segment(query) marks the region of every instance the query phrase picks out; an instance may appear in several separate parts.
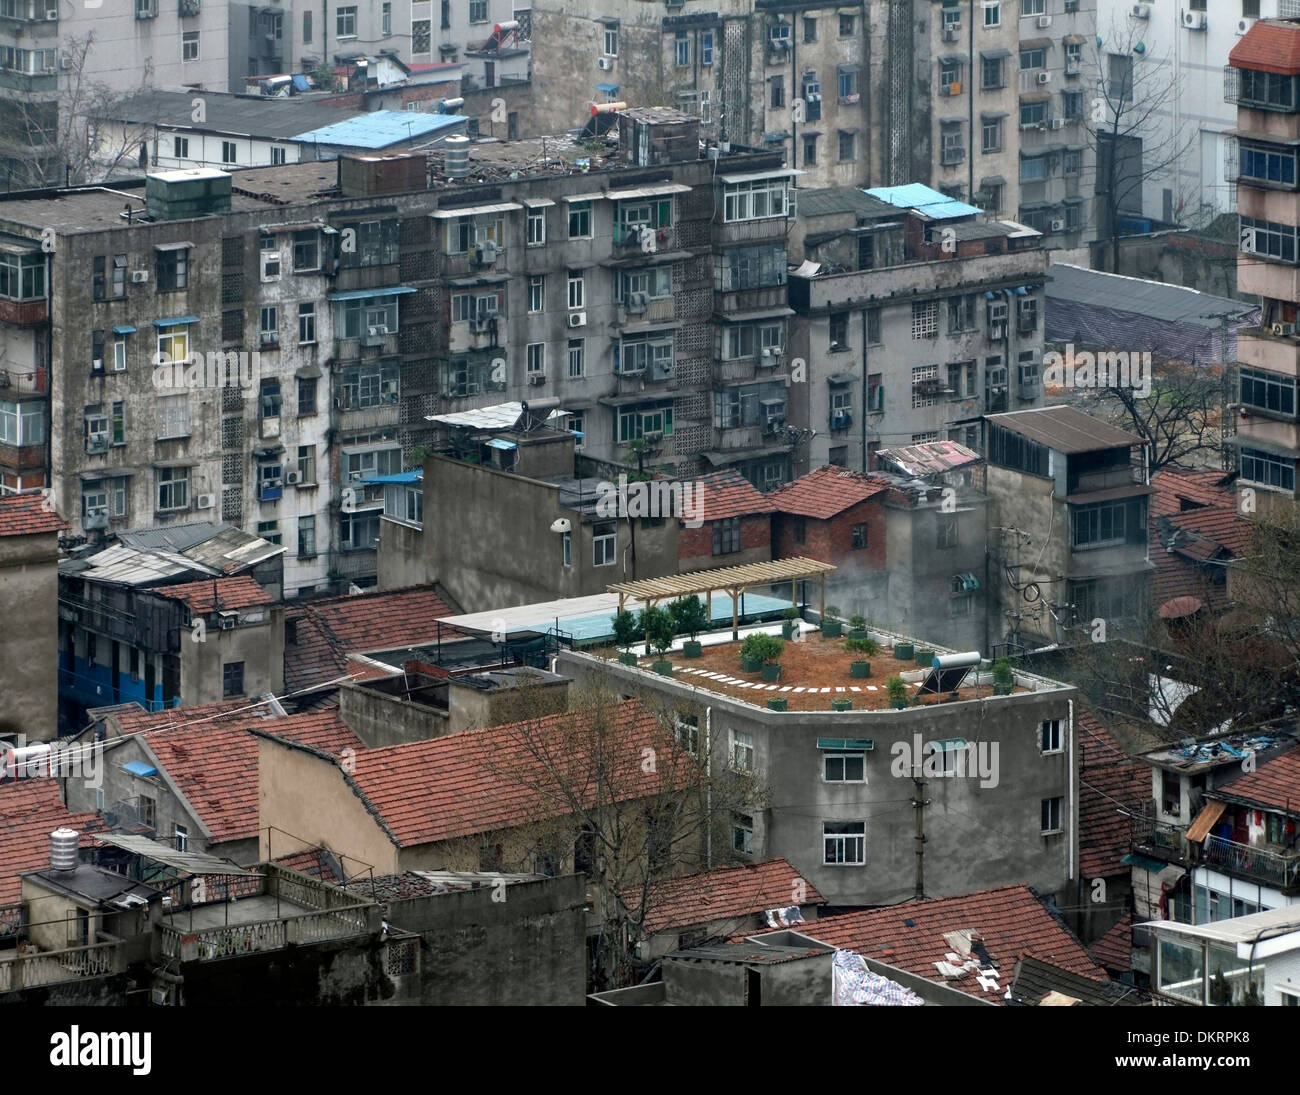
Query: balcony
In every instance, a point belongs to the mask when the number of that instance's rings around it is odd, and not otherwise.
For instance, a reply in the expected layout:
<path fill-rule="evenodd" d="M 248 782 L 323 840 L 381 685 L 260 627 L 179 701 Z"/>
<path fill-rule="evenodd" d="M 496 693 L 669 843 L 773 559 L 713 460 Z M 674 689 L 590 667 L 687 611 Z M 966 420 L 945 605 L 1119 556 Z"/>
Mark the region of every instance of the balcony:
<path fill-rule="evenodd" d="M 1131 840 L 1134 850 L 1165 862 L 1177 864 L 1187 864 L 1185 830 L 1181 827 L 1158 824 L 1152 824 L 1148 821 L 1140 827 L 1136 826 Z M 1136 819 L 1140 824 L 1143 819 Z"/>
<path fill-rule="evenodd" d="M 366 358 L 392 356 L 398 353 L 398 333 L 370 335 L 367 331 L 363 336 L 355 338 L 338 338 L 336 344 L 338 362 L 354 362 Z"/>
<path fill-rule="evenodd" d="M 751 242 L 784 242 L 790 219 L 787 215 L 740 221 L 716 223 L 713 228 L 713 243 L 723 246 L 733 244 Z"/>
<path fill-rule="evenodd" d="M 15 326 L 33 326 L 46 322 L 48 318 L 48 305 L 45 299 L 18 301 L 0 298 L 0 322 Z"/>
<path fill-rule="evenodd" d="M 6 397 L 48 393 L 48 374 L 45 369 L 34 366 L 29 369 L 20 368 L 0 369 L 0 390 L 4 391 Z"/>
<path fill-rule="evenodd" d="M 633 249 L 648 253 L 670 249 L 673 237 L 672 227 L 668 225 L 656 228 L 647 225 L 629 224 L 614 224 L 613 240 L 615 247 Z"/>
<path fill-rule="evenodd" d="M 386 402 L 372 406 L 358 407 L 341 406 L 335 408 L 333 416 L 336 421 L 331 424 L 337 428 L 349 431 L 396 427 L 400 421 L 400 409 L 396 402 Z"/>
<path fill-rule="evenodd" d="M 637 294 L 630 294 L 628 302 L 619 306 L 616 326 L 634 326 L 638 324 L 669 322 L 675 319 L 675 297 L 649 298 L 635 302 L 630 299 Z"/>
<path fill-rule="evenodd" d="M 93 944 L 25 955 L 6 960 L 0 960 L 0 993 L 16 991 L 123 972 L 126 968 L 122 942 L 106 935 Z"/>
<path fill-rule="evenodd" d="M 1285 891 L 1295 889 L 1300 883 L 1300 853 L 1294 852 L 1285 853 L 1239 843 L 1209 835 L 1203 846 L 1201 861 L 1205 866 L 1222 870 L 1230 875 L 1273 886 Z"/>
<path fill-rule="evenodd" d="M 714 310 L 722 314 L 727 315 L 738 312 L 747 312 L 783 308 L 788 305 L 788 286 L 784 282 L 774 285 L 714 290 Z"/>

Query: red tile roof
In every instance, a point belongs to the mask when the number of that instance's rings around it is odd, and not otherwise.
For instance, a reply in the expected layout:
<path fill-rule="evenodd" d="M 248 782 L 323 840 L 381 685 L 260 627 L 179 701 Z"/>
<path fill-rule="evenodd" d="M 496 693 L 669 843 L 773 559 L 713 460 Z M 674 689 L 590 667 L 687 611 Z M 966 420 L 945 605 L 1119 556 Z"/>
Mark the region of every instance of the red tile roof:
<path fill-rule="evenodd" d="M 1107 977 L 1078 940 L 1025 885 L 1012 885 L 977 893 L 829 916 L 806 925 L 804 935 L 921 976 L 991 1002 L 1005 1003 L 1004 994 L 1012 983 L 1016 961 L 1027 955 L 1099 981 Z M 978 933 L 999 976 L 996 990 L 984 990 L 970 971 L 957 978 L 945 978 L 935 965 L 955 950 L 943 935 L 965 929 Z"/>
<path fill-rule="evenodd" d="M 1224 478 L 1224 472 L 1192 469 L 1170 466 L 1156 473 L 1151 480 L 1153 491 L 1149 501 L 1151 517 L 1193 511 L 1185 508 L 1185 504 L 1198 507 L 1236 508 L 1236 494 L 1232 485 L 1219 485 Z"/>
<path fill-rule="evenodd" d="M 235 610 L 276 603 L 269 593 L 248 574 L 196 581 L 156 588 L 152 591 L 161 597 L 182 601 L 193 613 L 204 614 L 219 610 Z"/>
<path fill-rule="evenodd" d="M 857 504 L 889 489 L 888 482 L 835 466 L 825 466 L 784 485 L 767 497 L 779 512 L 820 519 L 829 519 Z"/>
<path fill-rule="evenodd" d="M 1154 603 L 1159 606 L 1179 597 L 1195 597 L 1214 611 L 1227 606 L 1226 585 L 1221 560 L 1230 556 L 1248 553 L 1252 534 L 1250 522 L 1237 513 L 1237 496 L 1231 484 L 1222 484 L 1223 472 L 1172 468 L 1164 469 L 1152 478 L 1153 493 L 1150 499 L 1150 557 L 1156 569 L 1152 584 Z M 1171 542 L 1175 550 L 1166 550 Z"/>
<path fill-rule="evenodd" d="M 1272 758 L 1259 765 L 1255 771 L 1243 775 L 1208 792 L 1208 796 L 1214 798 L 1224 797 L 1247 802 L 1256 807 L 1288 812 L 1300 816 L 1300 746 Z"/>
<path fill-rule="evenodd" d="M 667 930 L 744 917 L 775 908 L 824 903 L 825 899 L 783 858 L 725 868 L 684 877 L 663 880 L 650 887 L 649 906 L 643 927 L 646 934 L 651 935 Z M 640 893 L 639 889 L 625 891 L 622 896 L 630 911 L 635 912 L 640 906 Z"/>
<path fill-rule="evenodd" d="M 101 820 L 93 813 L 71 813 L 64 805 L 60 796 L 60 781 L 52 778 L 33 778 L 0 785 L 0 905 L 18 903 L 21 893 L 20 874 L 48 867 L 50 858 L 49 836 L 54 830 L 65 826 L 85 833 L 102 828 Z M 83 846 L 90 841 L 83 835 Z"/>
<path fill-rule="evenodd" d="M 274 865 L 297 871 L 333 885 L 341 885 L 346 880 L 339 876 L 338 861 L 332 855 L 323 849 L 313 848 L 273 859 Z"/>
<path fill-rule="evenodd" d="M 571 780 L 574 787 L 595 784 L 590 768 L 599 763 L 607 773 L 618 771 L 626 778 L 612 790 L 607 782 L 601 797 L 624 801 L 656 794 L 671 771 L 672 746 L 657 718 L 637 700 L 626 700 L 600 714 L 567 712 L 536 720 L 465 732 L 439 738 L 360 752 L 351 779 L 401 848 L 412 847 L 459 837 L 511 828 L 570 813 L 570 803 L 557 792 Z M 658 750 L 657 771 L 647 774 L 641 767 L 642 748 Z M 598 753 L 595 762 L 587 760 L 590 751 Z M 548 775 L 549 770 L 573 775 Z"/>
<path fill-rule="evenodd" d="M 1258 20 L 1229 53 L 1229 63 L 1232 67 L 1250 69 L 1284 75 L 1300 75 L 1300 26 L 1282 20 Z"/>
<path fill-rule="evenodd" d="M 41 534 L 66 530 L 71 526 L 49 507 L 44 495 L 40 491 L 0 496 L 0 537 Z"/>
<path fill-rule="evenodd" d="M 1130 850 L 1131 823 L 1127 811 L 1138 811 L 1152 796 L 1151 769 L 1147 764 L 1133 759 L 1124 752 L 1114 737 L 1085 709 L 1079 709 L 1076 724 L 1080 754 L 1079 843 L 1080 869 L 1085 879 L 1112 877 L 1131 871 L 1121 861 Z"/>
<path fill-rule="evenodd" d="M 100 717 L 113 717 L 117 722 L 123 735 L 127 735 L 183 725 L 209 724 L 226 719 L 244 716 L 255 719 L 270 714 L 269 705 L 241 698 L 151 712 L 145 711 L 137 702 L 98 709 Z"/>
<path fill-rule="evenodd" d="M 1130 970 L 1132 965 L 1132 914 L 1126 914 L 1099 939 L 1088 948 L 1093 958 L 1109 970 L 1121 972 Z"/>
<path fill-rule="evenodd" d="M 454 611 L 434 587 L 424 586 L 311 601 L 286 610 L 286 624 L 294 630 L 294 642 L 286 635 L 284 667 L 286 690 L 295 691 L 317 686 L 344 675 L 348 671 L 347 654 L 429 643 L 438 638 L 437 618 L 454 615 Z M 444 641 L 455 634 L 443 628 Z"/>
<path fill-rule="evenodd" d="M 253 727 L 336 755 L 348 747 L 362 753 L 364 746 L 335 712 L 322 712 L 271 719 L 252 718 L 246 722 L 229 719 L 181 729 L 152 731 L 144 738 L 162 768 L 182 792 L 211 833 L 211 840 L 216 843 L 255 838 L 258 833 L 258 740 L 247 731 Z"/>
<path fill-rule="evenodd" d="M 703 485 L 704 491 L 702 513 L 696 513 L 696 519 L 711 521 L 749 515 L 770 514 L 775 508 L 768 497 L 757 490 L 734 467 L 717 471 L 701 477 L 697 482 Z"/>

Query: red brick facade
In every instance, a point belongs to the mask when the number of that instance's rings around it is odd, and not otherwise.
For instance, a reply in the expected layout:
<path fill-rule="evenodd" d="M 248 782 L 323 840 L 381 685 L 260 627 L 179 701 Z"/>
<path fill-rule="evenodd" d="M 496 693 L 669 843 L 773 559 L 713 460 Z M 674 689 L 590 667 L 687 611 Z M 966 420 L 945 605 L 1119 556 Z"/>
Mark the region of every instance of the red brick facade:
<path fill-rule="evenodd" d="M 772 552 L 775 558 L 806 557 L 840 566 L 850 563 L 859 567 L 882 570 L 886 567 L 886 526 L 884 513 L 877 496 L 858 503 L 827 520 L 778 512 L 773 515 Z M 853 548 L 853 527 L 860 524 L 867 525 L 867 547 L 860 549 Z M 795 538 L 799 522 L 803 523 L 805 537 L 802 543 Z"/>
<path fill-rule="evenodd" d="M 768 513 L 740 517 L 741 551 L 719 555 L 713 555 L 713 522 L 706 521 L 700 528 L 679 527 L 678 538 L 679 571 L 683 572 L 769 561 L 773 558 L 771 521 Z"/>

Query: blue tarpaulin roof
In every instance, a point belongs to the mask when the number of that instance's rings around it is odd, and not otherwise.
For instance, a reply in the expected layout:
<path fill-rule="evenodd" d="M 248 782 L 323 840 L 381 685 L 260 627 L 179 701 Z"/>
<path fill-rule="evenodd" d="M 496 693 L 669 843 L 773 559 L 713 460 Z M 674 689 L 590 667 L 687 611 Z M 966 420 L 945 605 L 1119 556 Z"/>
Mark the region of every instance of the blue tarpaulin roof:
<path fill-rule="evenodd" d="M 143 777 L 149 777 L 157 774 L 156 768 L 144 762 L 135 760 L 124 763 L 123 769 L 131 774 Z"/>
<path fill-rule="evenodd" d="M 327 294 L 327 299 L 331 301 L 341 301 L 407 294 L 415 292 L 415 288 L 403 286 L 395 286 L 382 288 L 356 290 Z"/>
<path fill-rule="evenodd" d="M 978 215 L 981 210 L 918 183 L 897 186 L 864 189 L 866 193 L 897 208 L 913 209 L 930 218 L 939 220 Z"/>
<path fill-rule="evenodd" d="M 449 133 L 466 128 L 467 118 L 462 116 L 406 111 L 372 111 L 294 136 L 292 140 L 358 148 L 379 149 L 410 140 L 434 135 L 442 131 Z"/>
<path fill-rule="evenodd" d="M 517 443 L 498 438 L 494 438 L 485 443 L 490 447 L 501 450 L 513 450 L 517 448 Z"/>
<path fill-rule="evenodd" d="M 382 484 L 395 483 L 404 484 L 422 482 L 423 474 L 422 470 L 411 470 L 398 473 L 368 478 L 362 481 L 367 484 Z"/>

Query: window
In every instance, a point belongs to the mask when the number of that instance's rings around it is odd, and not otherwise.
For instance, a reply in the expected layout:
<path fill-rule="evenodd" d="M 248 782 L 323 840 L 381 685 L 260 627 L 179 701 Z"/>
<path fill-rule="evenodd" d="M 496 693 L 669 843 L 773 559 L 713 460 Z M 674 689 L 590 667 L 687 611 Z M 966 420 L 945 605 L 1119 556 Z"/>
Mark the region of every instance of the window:
<path fill-rule="evenodd" d="M 307 11 L 303 13 L 302 26 L 302 39 L 304 44 L 310 44 L 312 41 L 313 28 L 312 21 L 313 12 Z"/>
<path fill-rule="evenodd" d="M 1034 157 L 1022 155 L 1020 166 L 1020 181 L 1025 182 L 1038 182 L 1045 181 L 1047 177 L 1047 161 L 1045 156 L 1038 156 Z"/>
<path fill-rule="evenodd" d="M 237 163 L 237 147 L 235 142 L 222 140 L 222 162 L 225 164 L 233 164 Z"/>
<path fill-rule="evenodd" d="M 852 131 L 839 130 L 838 135 L 838 162 L 844 162 L 853 161 L 855 154 L 855 144 L 856 134 Z"/>
<path fill-rule="evenodd" d="M 1019 112 L 1019 123 L 1022 128 L 1030 128 L 1044 125 L 1047 120 L 1047 104 L 1043 101 L 1033 103 L 1022 103 Z"/>
<path fill-rule="evenodd" d="M 1040 753 L 1054 753 L 1063 751 L 1063 721 L 1059 719 L 1043 720 L 1040 726 Z"/>
<path fill-rule="evenodd" d="M 282 543 L 282 535 L 279 530 L 279 525 L 278 520 L 258 521 L 256 527 L 256 535 L 270 543 L 278 545 Z"/>
<path fill-rule="evenodd" d="M 788 182 L 785 176 L 727 184 L 724 191 L 724 221 L 728 223 L 775 217 L 787 216 L 789 211 L 787 201 Z"/>
<path fill-rule="evenodd" d="M 1110 53 L 1107 58 L 1108 66 L 1107 94 L 1116 102 L 1127 102 L 1133 99 L 1133 59 L 1131 55 Z"/>
<path fill-rule="evenodd" d="M 803 43 L 812 43 L 817 41 L 817 18 L 809 16 L 802 17 Z"/>
<path fill-rule="evenodd" d="M 297 518 L 297 557 L 302 558 L 309 558 L 316 555 L 315 520 L 315 515 L 308 515 Z"/>
<path fill-rule="evenodd" d="M 1020 16 L 1042 15 L 1045 11 L 1045 0 L 1020 0 Z"/>
<path fill-rule="evenodd" d="M 1241 479 L 1248 482 L 1274 487 L 1289 491 L 1295 491 L 1295 461 L 1256 449 L 1243 447 L 1240 455 Z"/>
<path fill-rule="evenodd" d="M 824 865 L 863 865 L 865 861 L 865 822 L 823 822 Z"/>
<path fill-rule="evenodd" d="M 999 116 L 995 117 L 985 116 L 982 120 L 982 153 L 989 153 L 1001 151 L 1003 143 L 1003 118 Z"/>
<path fill-rule="evenodd" d="M 158 251 L 156 267 L 156 283 L 159 292 L 184 290 L 188 287 L 188 248 L 174 248 Z"/>
<path fill-rule="evenodd" d="M 375 328 L 375 336 L 397 335 L 399 328 L 399 309 L 397 296 L 386 296 L 347 300 L 342 303 L 342 338 L 357 339 L 370 335 L 370 328 Z"/>
<path fill-rule="evenodd" d="M 1072 512 L 1073 535 L 1072 544 L 1073 548 L 1099 547 L 1125 543 L 1126 537 L 1126 514 L 1128 506 L 1124 501 L 1073 507 Z"/>
<path fill-rule="evenodd" d="M 678 714 L 675 720 L 675 737 L 677 745 L 692 756 L 699 756 L 699 738 L 698 717 Z"/>
<path fill-rule="evenodd" d="M 316 343 L 316 326 L 315 307 L 314 303 L 306 302 L 298 304 L 298 344 L 307 345 Z M 263 308 L 264 315 L 267 309 Z"/>
<path fill-rule="evenodd" d="M 675 66 L 680 67 L 689 67 L 691 63 L 691 40 L 688 32 L 680 31 L 675 34 L 674 43 L 674 50 Z"/>
<path fill-rule="evenodd" d="M 1005 86 L 1005 58 L 1001 56 L 993 57 L 985 57 L 981 58 L 981 66 L 982 86 L 983 90 L 990 90 L 999 89 Z"/>
<path fill-rule="evenodd" d="M 184 437 L 189 435 L 188 396 L 185 392 L 177 395 L 160 396 L 155 400 L 158 417 L 158 440 Z"/>
<path fill-rule="evenodd" d="M 1243 216 L 1239 217 L 1241 251 L 1294 264 L 1297 260 L 1297 228 L 1293 226 Z"/>
<path fill-rule="evenodd" d="M 709 89 L 700 89 L 698 96 L 699 117 L 702 124 L 707 125 L 711 124 L 712 119 L 711 115 L 712 93 Z"/>
<path fill-rule="evenodd" d="M 733 518 L 716 520 L 712 522 L 713 556 L 739 552 L 741 549 L 741 524 L 739 516 Z"/>
<path fill-rule="evenodd" d="M 923 366 L 913 367 L 911 371 L 912 397 L 912 405 L 913 409 L 933 406 L 937 402 L 936 391 L 938 376 L 938 364 Z"/>
<path fill-rule="evenodd" d="M 582 309 L 585 305 L 585 279 L 584 272 L 579 270 L 569 270 L 567 283 L 568 289 L 568 308 L 573 309 Z"/>
<path fill-rule="evenodd" d="M 178 823 L 174 827 L 175 845 L 175 850 L 183 852 L 188 851 L 188 831 L 187 827 Z"/>
<path fill-rule="evenodd" d="M 279 342 L 278 317 L 278 306 L 271 305 L 260 307 L 259 339 L 262 346 L 276 346 Z"/>
<path fill-rule="evenodd" d="M 701 66 L 709 66 L 713 64 L 714 44 L 714 31 L 700 31 L 699 46 L 699 61 Z"/>
<path fill-rule="evenodd" d="M 854 34 L 855 28 L 855 16 L 846 14 L 840 14 L 838 20 L 839 37 L 850 37 Z"/>
<path fill-rule="evenodd" d="M 672 294 L 671 265 L 664 265 L 623 272 L 617 283 L 618 298 L 621 303 L 630 304 L 634 295 L 642 294 L 649 300 L 669 298 Z"/>
<path fill-rule="evenodd" d="M 357 32 L 357 6 L 347 6 L 338 8 L 336 14 L 336 38 L 355 37 Z"/>
<path fill-rule="evenodd" d="M 380 510 L 362 510 L 342 514 L 340 520 L 340 549 L 347 551 L 368 551 L 375 550 L 378 542 Z"/>
<path fill-rule="evenodd" d="M 189 139 L 185 137 L 173 137 L 173 157 L 179 159 L 187 159 L 189 155 Z"/>
<path fill-rule="evenodd" d="M 223 698 L 230 698 L 242 696 L 244 692 L 244 661 L 224 663 L 222 669 L 223 691 Z"/>
<path fill-rule="evenodd" d="M 862 783 L 866 782 L 865 771 L 865 753 L 848 751 L 829 751 L 824 754 L 824 782 L 847 782 Z"/>
<path fill-rule="evenodd" d="M 44 403 L 39 401 L 21 403 L 0 401 L 0 442 L 16 446 L 24 446 L 43 443 L 45 439 Z"/>
<path fill-rule="evenodd" d="M 817 135 L 804 136 L 803 141 L 803 161 L 805 166 L 815 166 L 817 162 Z"/>
<path fill-rule="evenodd" d="M 297 383 L 297 414 L 300 416 L 316 414 L 316 401 L 317 383 L 316 378 L 298 378 Z"/>
<path fill-rule="evenodd" d="M 1001 5 L 1000 0 L 982 0 L 983 16 L 983 25 L 987 28 L 994 28 L 1001 26 Z"/>
<path fill-rule="evenodd" d="M 399 365 L 393 359 L 352 365 L 344 368 L 340 385 L 344 410 L 364 409 L 398 402 L 400 384 Z"/>
<path fill-rule="evenodd" d="M 868 548 L 868 526 L 864 523 L 853 525 L 851 531 L 852 535 L 851 546 L 855 550 Z"/>
<path fill-rule="evenodd" d="M 582 378 L 585 374 L 585 339 L 570 339 L 567 344 L 568 366 L 568 376 L 573 379 Z"/>
<path fill-rule="evenodd" d="M 1046 61 L 1046 51 L 1042 48 L 1032 48 L 1019 51 L 1019 67 L 1021 71 L 1031 70 L 1044 68 Z"/>
<path fill-rule="evenodd" d="M 571 531 L 567 531 L 562 534 L 561 540 L 562 552 L 562 565 L 569 568 L 572 564 L 572 535 Z"/>
<path fill-rule="evenodd" d="M 381 5 L 381 35 L 386 36 L 391 35 L 391 15 L 392 3 L 386 2 Z"/>
<path fill-rule="evenodd" d="M 199 59 L 199 31 L 190 31 L 182 34 L 182 62 L 195 61 Z"/>
<path fill-rule="evenodd" d="M 837 80 L 837 91 L 839 99 L 843 102 L 848 101 L 857 94 L 857 69 L 841 67 L 838 71 Z"/>
<path fill-rule="evenodd" d="M 186 509 L 189 503 L 189 469 L 185 467 L 172 467 L 157 469 L 157 510 L 162 511 Z"/>
<path fill-rule="evenodd" d="M 754 825 L 752 816 L 737 814 L 733 816 L 733 851 L 745 855 L 751 855 L 753 851 L 753 839 Z"/>
<path fill-rule="evenodd" d="M 340 265 L 351 268 L 390 265 L 397 264 L 400 246 L 400 223 L 395 219 L 361 221 L 341 226 L 344 232 L 350 230 L 355 233 L 354 250 L 344 250 L 339 256 Z M 486 224 L 474 222 L 471 217 L 448 223 L 449 242 L 459 242 L 459 251 L 466 251 L 470 243 L 492 239 L 500 244 L 499 219 Z"/>
<path fill-rule="evenodd" d="M 488 21 L 488 4 L 487 0 L 470 0 L 469 5 L 469 23 L 482 23 Z"/>
<path fill-rule="evenodd" d="M 615 522 L 602 522 L 593 525 L 593 566 L 598 567 L 615 565 L 617 558 L 617 526 Z"/>
<path fill-rule="evenodd" d="M 103 453 L 107 451 L 109 444 L 109 430 L 108 417 L 103 411 L 102 404 L 97 404 L 86 407 L 83 418 L 84 448 L 87 453 Z"/>
<path fill-rule="evenodd" d="M 787 284 L 787 253 L 784 244 L 766 244 L 758 246 L 733 249 L 714 255 L 714 288 L 719 291 L 772 287 Z M 666 279 L 671 273 L 665 265 L 661 276 Z"/>
<path fill-rule="evenodd" d="M 1241 402 L 1255 408 L 1293 417 L 1296 410 L 1296 379 L 1280 374 L 1241 366 L 1239 370 Z"/>
<path fill-rule="evenodd" d="M 314 229 L 294 232 L 293 243 L 293 264 L 295 272 L 314 272 L 319 270 L 320 259 L 319 235 Z"/>
<path fill-rule="evenodd" d="M 1275 146 L 1248 144 L 1242 141 L 1240 148 L 1240 176 L 1256 181 L 1294 186 L 1296 181 L 1296 149 Z"/>
<path fill-rule="evenodd" d="M 770 101 L 771 108 L 776 109 L 784 107 L 785 103 L 784 80 L 784 76 L 774 76 L 769 79 Z"/>
<path fill-rule="evenodd" d="M 591 222 L 591 201 L 586 201 L 569 203 L 568 220 L 568 234 L 570 238 L 591 238 L 592 233 Z"/>
<path fill-rule="evenodd" d="M 977 297 L 974 293 L 961 296 L 950 298 L 948 302 L 948 326 L 951 334 L 976 330 L 977 324 Z"/>
<path fill-rule="evenodd" d="M 732 767 L 738 771 L 754 771 L 755 754 L 752 734 L 732 729 L 730 733 L 730 750 Z"/>
<path fill-rule="evenodd" d="M 110 406 L 109 430 L 110 434 L 110 443 L 115 446 L 126 444 L 125 433 L 125 401 L 113 401 Z"/>
<path fill-rule="evenodd" d="M 1073 121 L 1083 120 L 1083 111 L 1084 97 L 1082 91 L 1068 91 L 1062 93 L 1062 99 L 1063 115 L 1066 120 Z M 1078 174 L 1078 168 L 1071 172 L 1067 167 L 1065 174 Z"/>
<path fill-rule="evenodd" d="M 606 22 L 604 25 L 603 35 L 604 43 L 603 42 L 605 56 L 617 57 L 618 53 L 618 40 L 619 26 L 618 22 Z"/>
<path fill-rule="evenodd" d="M 958 539 L 957 530 L 957 520 L 956 516 L 939 514 L 936 519 L 936 548 L 942 550 L 956 547 Z"/>
<path fill-rule="evenodd" d="M 546 241 L 545 224 L 545 208 L 533 208 L 528 210 L 526 221 L 526 246 L 534 247 L 543 245 Z"/>
<path fill-rule="evenodd" d="M 1062 816 L 1063 798 L 1059 796 L 1041 800 L 1041 833 L 1046 835 L 1062 831 Z"/>
<path fill-rule="evenodd" d="M 545 343 L 531 343 L 526 346 L 526 371 L 528 377 L 544 377 L 546 372 L 545 361 L 545 356 L 546 347 Z"/>
<path fill-rule="evenodd" d="M 1250 69 L 1238 70 L 1240 83 L 1238 102 L 1242 105 L 1257 109 L 1269 109 L 1292 112 L 1296 105 L 1296 77 L 1276 74 Z"/>
<path fill-rule="evenodd" d="M 674 411 L 671 403 L 622 408 L 618 411 L 618 433 L 617 440 L 621 443 L 643 437 L 648 433 L 659 433 L 666 437 L 672 436 L 674 429 Z"/>
<path fill-rule="evenodd" d="M 544 311 L 544 301 L 545 275 L 533 275 L 529 277 L 527 312 L 532 313 L 539 313 Z"/>
<path fill-rule="evenodd" d="M 316 480 L 316 445 L 298 445 L 297 470 L 300 485 L 305 486 L 315 484 Z"/>
<path fill-rule="evenodd" d="M 913 340 L 936 338 L 938 334 L 938 301 L 929 301 L 927 302 L 912 302 L 912 336 Z"/>

